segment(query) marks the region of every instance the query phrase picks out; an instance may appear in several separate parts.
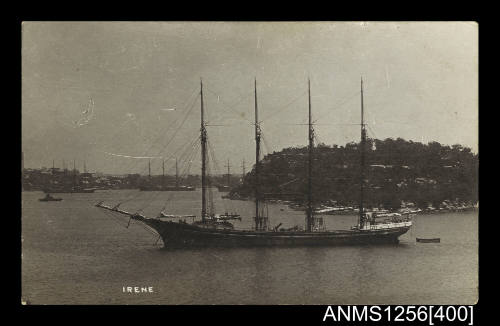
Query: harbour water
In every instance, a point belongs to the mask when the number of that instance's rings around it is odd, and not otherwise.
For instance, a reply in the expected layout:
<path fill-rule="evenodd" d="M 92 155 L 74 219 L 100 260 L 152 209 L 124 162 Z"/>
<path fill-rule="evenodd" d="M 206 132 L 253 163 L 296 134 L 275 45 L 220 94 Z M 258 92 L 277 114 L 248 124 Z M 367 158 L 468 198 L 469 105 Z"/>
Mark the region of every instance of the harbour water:
<path fill-rule="evenodd" d="M 111 205 L 127 200 L 119 207 L 132 212 L 142 209 L 142 214 L 155 217 L 164 205 L 168 214 L 200 214 L 200 192 L 140 192 L 136 190 L 109 190 L 86 194 L 55 194 L 64 200 L 60 202 L 38 202 L 44 195 L 40 192 L 22 192 L 22 298 L 33 304 L 436 304 L 474 304 L 478 297 L 478 211 L 415 216 L 412 230 L 401 237 L 398 245 L 303 248 L 255 248 L 167 250 L 163 248 L 161 240 L 138 222 L 132 221 L 127 229 L 127 217 L 112 216 L 93 205 L 102 200 Z M 253 202 L 226 200 L 214 188 L 213 195 L 217 213 L 236 212 L 242 215 L 242 221 L 234 221 L 235 227 L 250 228 L 253 223 Z M 268 207 L 271 227 L 283 222 L 282 228 L 305 224 L 303 212 L 290 210 L 286 205 L 272 204 Z M 327 228 L 348 229 L 356 223 L 356 216 L 324 216 Z M 153 293 L 123 293 L 123 286 L 153 287 Z M 440 243 L 416 243 L 415 238 L 442 238 Z"/>

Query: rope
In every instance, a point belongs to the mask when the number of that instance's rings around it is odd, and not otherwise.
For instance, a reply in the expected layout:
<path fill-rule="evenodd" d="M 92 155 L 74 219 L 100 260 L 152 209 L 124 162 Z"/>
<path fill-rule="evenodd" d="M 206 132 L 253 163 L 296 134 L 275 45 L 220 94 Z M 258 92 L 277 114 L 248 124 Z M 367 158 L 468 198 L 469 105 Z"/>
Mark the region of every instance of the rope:
<path fill-rule="evenodd" d="M 137 198 L 140 196 L 141 196 L 142 192 L 140 190 L 138 193 L 134 194 L 133 193 L 127 198 L 123 201 L 120 203 L 123 203 L 128 202 Z M 176 155 L 179 150 L 183 149 L 187 150 L 185 146 L 181 146 L 169 157 L 166 159 L 168 160 L 172 158 Z M 193 140 L 191 140 L 190 145 L 190 146 L 199 139 L 199 136 L 198 136 Z"/>
<path fill-rule="evenodd" d="M 159 140 L 159 139 L 163 138 L 170 129 L 170 126 L 176 124 L 181 117 L 179 117 L 170 124 L 167 128 L 161 127 L 159 131 L 164 130 L 163 133 L 158 133 L 158 136 L 143 153 L 143 154 L 139 156 L 148 156 L 147 154 L 151 149 Z M 196 94 L 196 89 L 191 93 L 188 99 L 182 107 L 183 107 L 182 111 L 187 110 L 184 121 L 190 113 L 196 102 L 197 98 L 192 96 Z M 137 163 L 134 161 L 125 161 L 127 160 L 119 162 L 119 168 L 125 168 L 129 170 Z M 141 172 L 144 173 L 145 169 Z"/>
<path fill-rule="evenodd" d="M 261 122 L 265 122 L 264 121 L 269 119 L 289 107 L 300 98 L 306 94 L 307 92 L 308 91 L 304 91 L 304 92 L 300 94 L 293 100 L 284 106 L 280 108 L 276 111 L 272 113 L 268 116 L 264 118 Z"/>
<path fill-rule="evenodd" d="M 154 201 L 159 197 L 161 193 L 160 191 L 153 194 L 153 195 L 149 197 L 149 199 L 145 204 L 145 205 L 140 208 L 137 212 L 141 212 L 142 211 L 146 208 Z M 193 142 L 191 142 L 191 150 L 195 150 L 193 149 L 197 147 L 195 146 L 193 146 Z M 171 193 L 170 196 L 171 198 L 173 195 L 173 193 Z M 189 147 L 185 150 L 184 155 L 185 153 Z M 196 141 L 199 137 L 198 138 L 194 140 Z"/>
<path fill-rule="evenodd" d="M 159 156 L 168 147 L 182 127 L 189 116 L 191 112 L 194 107 L 194 104 L 196 104 L 196 99 L 191 105 L 187 111 L 181 122 L 176 129 L 175 129 L 173 134 L 167 142 L 154 156 Z M 155 144 L 160 137 L 158 137 L 154 143 L 150 145 L 150 146 L 146 151 L 144 155 L 145 156 L 151 149 Z M 165 132 L 160 136 L 164 136 L 169 129 L 170 128 L 165 128 Z M 148 167 L 147 166 L 141 171 L 142 173 L 143 175 Z"/>
<path fill-rule="evenodd" d="M 220 95 L 218 94 L 214 91 L 207 87 L 207 90 L 217 97 L 218 98 L 218 102 L 220 103 L 228 109 L 230 110 L 240 118 L 241 118 L 249 122 L 252 122 L 248 119 L 244 118 L 240 112 L 234 110 L 234 107 L 238 106 L 241 103 L 252 95 L 253 95 L 253 92 L 246 95 L 247 96 L 242 95 L 239 97 L 239 101 L 237 102 L 233 105 L 229 105 L 220 99 Z M 225 112 L 229 112 L 230 111 L 224 110 Z"/>

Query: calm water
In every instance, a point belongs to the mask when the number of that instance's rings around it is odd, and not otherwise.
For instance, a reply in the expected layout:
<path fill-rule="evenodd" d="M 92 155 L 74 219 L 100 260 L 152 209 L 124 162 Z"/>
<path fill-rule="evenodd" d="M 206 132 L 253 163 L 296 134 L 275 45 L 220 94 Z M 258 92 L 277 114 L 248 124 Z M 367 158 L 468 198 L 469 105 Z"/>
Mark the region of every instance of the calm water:
<path fill-rule="evenodd" d="M 126 229 L 127 219 L 123 217 L 112 217 L 92 205 L 102 198 L 108 205 L 130 198 L 120 207 L 132 211 L 144 208 L 143 213 L 153 216 L 167 203 L 167 212 L 200 215 L 200 192 L 143 192 L 127 190 L 97 192 L 93 194 L 56 194 L 65 200 L 58 202 L 39 202 L 42 192 L 24 192 L 22 214 L 22 296 L 33 304 L 474 304 L 478 294 L 478 217 L 476 212 L 416 216 L 413 229 L 401 237 L 399 245 L 314 248 L 290 248 L 165 250 L 155 236 L 135 221 Z M 251 202 L 222 200 L 219 193 L 214 190 L 217 212 L 237 211 L 243 215 L 243 221 L 235 223 L 239 227 L 250 227 L 253 223 L 250 213 L 253 207 Z M 282 222 L 285 227 L 304 223 L 304 213 L 289 210 L 285 205 L 273 205 L 268 208 L 272 226 Z M 329 228 L 348 228 L 356 222 L 356 216 L 328 216 L 325 221 Z M 132 294 L 122 293 L 122 286 L 153 286 L 154 293 Z M 415 237 L 441 237 L 441 244 L 416 244 Z"/>

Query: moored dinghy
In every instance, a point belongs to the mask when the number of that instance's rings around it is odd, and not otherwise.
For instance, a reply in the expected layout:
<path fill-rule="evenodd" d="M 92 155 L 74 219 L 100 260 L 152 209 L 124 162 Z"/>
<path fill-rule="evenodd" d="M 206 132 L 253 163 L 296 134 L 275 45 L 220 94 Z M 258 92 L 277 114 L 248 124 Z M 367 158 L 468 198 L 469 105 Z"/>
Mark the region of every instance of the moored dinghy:
<path fill-rule="evenodd" d="M 425 243 L 440 243 L 440 238 L 416 238 L 416 242 Z"/>

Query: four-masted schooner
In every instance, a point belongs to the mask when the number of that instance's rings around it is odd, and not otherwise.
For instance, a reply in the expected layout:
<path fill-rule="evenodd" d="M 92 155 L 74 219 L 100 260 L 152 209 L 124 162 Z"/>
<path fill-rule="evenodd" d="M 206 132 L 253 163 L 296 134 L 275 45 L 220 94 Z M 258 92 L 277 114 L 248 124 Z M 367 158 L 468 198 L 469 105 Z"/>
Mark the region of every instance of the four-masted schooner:
<path fill-rule="evenodd" d="M 158 232 L 162 239 L 165 247 L 172 248 L 197 247 L 233 247 L 244 246 L 248 247 L 265 246 L 321 246 L 389 243 L 398 243 L 398 237 L 407 232 L 412 225 L 411 219 L 398 217 L 388 220 L 378 221 L 375 213 L 366 212 L 363 205 L 364 187 L 364 155 L 366 139 L 366 127 L 364 122 L 363 95 L 363 83 L 361 79 L 361 141 L 360 145 L 361 157 L 361 183 L 358 224 L 349 230 L 326 230 L 321 217 L 315 217 L 312 202 L 312 183 L 314 135 L 311 110 L 310 81 L 308 81 L 309 104 L 308 161 L 308 189 L 305 230 L 297 228 L 285 230 L 269 227 L 268 215 L 264 214 L 262 195 L 259 190 L 260 156 L 261 131 L 258 116 L 257 83 L 255 79 L 254 88 L 255 118 L 255 136 L 256 152 L 254 189 L 255 211 L 254 221 L 256 226 L 251 230 L 235 229 L 231 222 L 207 211 L 207 180 L 206 176 L 207 162 L 207 132 L 204 118 L 203 95 L 203 84 L 200 80 L 201 118 L 201 182 L 202 198 L 201 219 L 190 224 L 184 220 L 174 221 L 170 219 L 164 219 L 161 214 L 155 218 L 147 217 L 138 213 L 132 213 L 119 209 L 119 205 L 112 207 L 99 203 L 95 206 L 129 216 L 130 218 L 144 223 Z"/>

